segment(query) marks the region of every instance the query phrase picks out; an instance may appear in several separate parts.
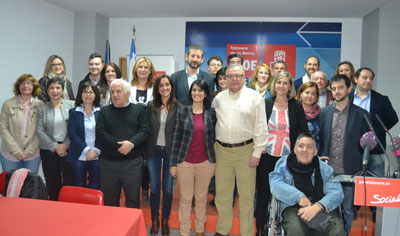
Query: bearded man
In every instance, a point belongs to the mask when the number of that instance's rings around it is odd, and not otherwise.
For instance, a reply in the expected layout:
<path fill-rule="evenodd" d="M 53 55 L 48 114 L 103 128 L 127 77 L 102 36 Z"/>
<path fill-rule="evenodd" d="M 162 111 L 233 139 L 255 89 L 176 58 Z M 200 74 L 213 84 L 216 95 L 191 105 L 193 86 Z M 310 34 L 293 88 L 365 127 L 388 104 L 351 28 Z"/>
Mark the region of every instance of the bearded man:
<path fill-rule="evenodd" d="M 185 56 L 186 62 L 187 60 L 187 65 L 185 69 L 176 72 L 171 75 L 172 80 L 175 88 L 175 97 L 181 104 L 185 105 L 189 105 L 189 89 L 192 83 L 196 80 L 203 80 L 207 83 L 210 90 L 211 100 L 213 99 L 214 89 L 214 81 L 212 76 L 208 73 L 199 69 L 200 65 L 204 62 L 204 57 L 203 49 L 198 45 L 193 45 L 189 47 L 189 48 Z"/>

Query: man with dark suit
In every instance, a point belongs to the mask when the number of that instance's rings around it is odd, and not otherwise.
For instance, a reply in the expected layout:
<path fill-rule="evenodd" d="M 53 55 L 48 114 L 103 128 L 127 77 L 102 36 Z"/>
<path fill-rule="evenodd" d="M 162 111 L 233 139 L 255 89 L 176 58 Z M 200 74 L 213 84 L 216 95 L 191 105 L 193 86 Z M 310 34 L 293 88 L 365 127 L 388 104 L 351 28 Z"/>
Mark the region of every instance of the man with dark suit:
<path fill-rule="evenodd" d="M 297 93 L 302 84 L 307 82 L 311 81 L 311 75 L 315 72 L 319 70 L 320 66 L 320 62 L 318 57 L 314 56 L 309 56 L 311 57 L 308 57 L 304 66 L 305 71 L 306 71 L 305 75 L 301 77 L 296 79 L 294 82 L 294 85 Z"/>
<path fill-rule="evenodd" d="M 388 97 L 380 94 L 372 89 L 373 82 L 375 75 L 373 71 L 369 68 L 365 67 L 357 70 L 354 77 L 356 85 L 356 90 L 352 91 L 349 97 L 354 104 L 368 111 L 370 120 L 372 121 L 372 125 L 377 137 L 386 149 L 386 136 L 384 128 L 380 125 L 376 116 L 377 114 L 389 131 L 398 121 L 398 117 Z M 385 158 L 384 151 L 378 145 L 371 153 L 368 165 L 368 170 L 372 172 L 379 177 L 384 177 L 385 164 Z"/>
<path fill-rule="evenodd" d="M 319 119 L 320 125 L 320 139 L 321 159 L 327 159 L 329 164 L 333 167 L 335 174 L 343 174 L 352 175 L 361 170 L 363 150 L 359 144 L 361 136 L 368 131 L 367 127 L 363 121 L 365 115 L 368 115 L 367 111 L 351 103 L 348 96 L 351 91 L 351 83 L 349 78 L 344 75 L 335 75 L 331 80 L 331 87 L 333 98 L 335 103 L 322 109 Z M 354 183 L 342 183 L 344 195 L 343 205 L 347 227 L 347 234 L 350 233 L 353 217 Z"/>
<path fill-rule="evenodd" d="M 205 80 L 209 87 L 211 97 L 211 101 L 214 93 L 214 78 L 208 73 L 199 69 L 204 60 L 203 49 L 198 45 L 193 45 L 189 47 L 189 48 L 187 53 L 185 57 L 188 65 L 187 65 L 186 69 L 173 73 L 171 76 L 175 89 L 175 97 L 181 104 L 185 105 L 189 105 L 189 89 L 193 81 L 198 79 Z"/>

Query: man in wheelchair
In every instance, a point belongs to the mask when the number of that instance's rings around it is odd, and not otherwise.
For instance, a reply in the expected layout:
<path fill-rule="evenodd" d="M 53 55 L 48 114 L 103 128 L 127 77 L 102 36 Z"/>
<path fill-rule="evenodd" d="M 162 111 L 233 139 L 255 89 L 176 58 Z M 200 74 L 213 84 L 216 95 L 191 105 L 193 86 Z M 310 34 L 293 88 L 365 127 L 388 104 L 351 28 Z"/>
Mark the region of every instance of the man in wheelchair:
<path fill-rule="evenodd" d="M 315 141 L 311 135 L 307 133 L 303 133 L 298 136 L 293 153 L 283 157 L 277 162 L 274 171 L 270 173 L 270 182 L 271 192 L 277 200 L 281 202 L 279 211 L 282 218 L 282 225 L 287 235 L 306 235 L 322 233 L 326 236 L 341 235 L 345 235 L 344 228 L 341 223 L 337 209 L 344 197 L 340 182 L 330 180 L 333 176 L 333 169 L 327 164 L 319 160 L 317 156 L 317 151 Z"/>

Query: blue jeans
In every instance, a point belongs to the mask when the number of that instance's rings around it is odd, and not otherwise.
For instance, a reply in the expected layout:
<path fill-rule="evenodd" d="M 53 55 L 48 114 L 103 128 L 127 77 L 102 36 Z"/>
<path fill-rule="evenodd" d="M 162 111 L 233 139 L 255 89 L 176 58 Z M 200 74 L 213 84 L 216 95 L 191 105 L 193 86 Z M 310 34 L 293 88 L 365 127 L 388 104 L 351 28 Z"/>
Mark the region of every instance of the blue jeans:
<path fill-rule="evenodd" d="M 76 186 L 81 187 L 85 187 L 95 189 L 100 189 L 99 174 L 99 160 L 87 161 L 83 161 L 77 160 L 71 163 L 74 176 L 75 184 Z M 87 185 L 87 173 L 89 173 L 89 182 Z"/>
<path fill-rule="evenodd" d="M 28 169 L 32 172 L 37 174 L 40 164 L 41 159 L 40 157 L 32 159 L 33 160 L 24 161 L 20 161 L 14 162 L 16 161 L 10 161 L 0 154 L 0 159 L 3 171 L 15 170 L 16 169 L 24 168 Z"/>
<path fill-rule="evenodd" d="M 385 154 L 370 154 L 367 169 L 368 170 L 370 171 L 378 177 L 384 177 L 385 175 Z"/>
<path fill-rule="evenodd" d="M 154 219 L 159 216 L 160 199 L 160 195 L 161 183 L 162 182 L 163 197 L 162 208 L 162 217 L 167 219 L 170 215 L 172 202 L 173 190 L 173 178 L 170 173 L 169 168 L 169 164 L 170 160 L 165 151 L 160 149 L 159 147 L 156 147 L 153 156 L 147 159 L 147 165 L 149 172 L 150 179 L 151 185 L 150 189 L 151 193 L 150 195 L 151 209 L 151 214 Z M 163 176 L 161 181 L 161 164 L 162 166 L 162 172 Z"/>
<path fill-rule="evenodd" d="M 354 193 L 354 183 L 342 183 L 342 187 L 344 195 L 344 199 L 343 200 L 342 205 L 344 212 L 344 217 L 345 217 L 347 236 L 348 234 L 349 236 L 352 225 L 353 219 L 353 213 Z"/>

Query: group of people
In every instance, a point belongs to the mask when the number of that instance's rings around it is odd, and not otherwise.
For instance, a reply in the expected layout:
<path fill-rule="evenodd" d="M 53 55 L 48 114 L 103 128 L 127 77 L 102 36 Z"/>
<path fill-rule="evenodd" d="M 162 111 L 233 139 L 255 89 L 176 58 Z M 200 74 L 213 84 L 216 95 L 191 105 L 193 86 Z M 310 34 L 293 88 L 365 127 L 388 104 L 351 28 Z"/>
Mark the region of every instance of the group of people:
<path fill-rule="evenodd" d="M 354 184 L 334 182 L 331 177 L 341 174 L 354 174 L 361 170 L 362 149 L 359 144 L 360 137 L 369 130 L 364 121 L 365 117 L 371 119 L 374 130 L 385 148 L 385 132 L 376 118 L 377 114 L 389 130 L 398 122 L 398 118 L 388 98 L 371 89 L 375 72 L 366 67 L 355 70 L 349 61 L 340 62 L 332 79 L 328 80 L 325 73 L 319 70 L 320 64 L 318 57 L 310 56 L 304 65 L 305 75 L 297 80 L 293 79 L 284 61 L 275 61 L 271 69 L 267 64 L 258 64 L 252 78 L 246 80 L 242 57 L 237 54 L 229 55 L 226 68 L 219 56 L 213 56 L 207 61 L 209 73 L 199 69 L 204 60 L 203 49 L 197 45 L 191 45 L 186 54 L 187 67 L 173 74 L 155 77 L 155 69 L 149 57 L 142 57 L 137 60 L 132 71 L 133 79 L 130 83 L 123 79 L 117 65 L 113 63 L 104 64 L 101 54 L 91 54 L 88 61 L 89 73 L 79 84 L 76 98 L 67 77 L 63 59 L 56 55 L 50 56 L 46 64 L 43 78 L 38 81 L 30 74 L 21 75 L 14 84 L 14 97 L 3 103 L 0 119 L 0 133 L 2 143 L 0 159 L 4 170 L 26 168 L 37 173 L 41 159 L 50 201 L 57 200 L 60 189 L 64 184 L 100 189 L 104 195 L 105 205 L 119 206 L 121 191 L 123 187 L 127 207 L 140 208 L 140 188 L 146 192 L 150 181 L 150 200 L 152 223 L 150 234 L 157 234 L 161 228 L 162 235 L 170 235 L 168 221 L 171 209 L 175 177 L 180 185 L 179 218 L 181 235 L 189 235 L 191 227 L 191 210 L 194 200 L 196 236 L 205 235 L 207 196 L 209 189 L 215 189 L 215 205 L 219 213 L 215 236 L 228 235 L 231 229 L 236 188 L 239 196 L 240 224 L 241 235 L 254 235 L 254 214 L 256 219 L 256 235 L 266 235 L 268 215 L 267 207 L 272 193 L 281 203 L 282 225 L 289 235 L 306 235 L 310 229 L 307 223 L 320 213 L 326 213 L 338 222 L 337 206 L 343 204 L 347 229 L 337 223 L 328 227 L 323 235 L 349 235 L 353 218 Z M 379 176 L 384 176 L 384 150 L 377 148 L 372 151 L 368 169 Z M 161 190 L 162 199 L 160 216 Z"/>

